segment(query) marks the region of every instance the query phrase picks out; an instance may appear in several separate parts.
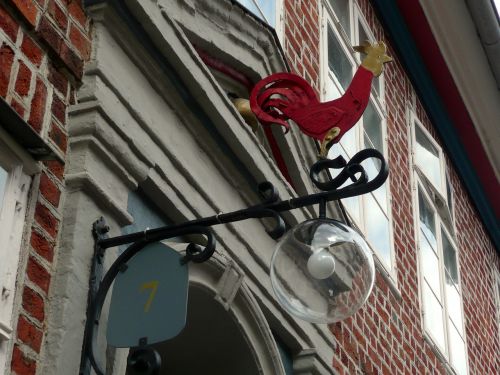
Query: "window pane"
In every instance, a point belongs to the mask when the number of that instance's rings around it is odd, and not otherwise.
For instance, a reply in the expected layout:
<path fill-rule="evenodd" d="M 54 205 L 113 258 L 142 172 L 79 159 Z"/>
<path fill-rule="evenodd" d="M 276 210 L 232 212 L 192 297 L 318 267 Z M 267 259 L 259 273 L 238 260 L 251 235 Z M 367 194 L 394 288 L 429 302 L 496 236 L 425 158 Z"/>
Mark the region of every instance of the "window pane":
<path fill-rule="evenodd" d="M 364 135 L 363 139 L 365 148 L 374 148 L 383 154 L 384 150 L 383 145 L 383 135 L 381 118 L 377 112 L 372 102 L 370 101 L 363 115 L 363 125 Z M 388 212 L 387 191 L 386 183 L 374 192 L 375 197 L 386 213 Z M 380 163 L 374 159 L 370 159 L 362 164 L 370 177 L 374 177 L 380 169 Z"/>
<path fill-rule="evenodd" d="M 418 196 L 419 200 L 419 207 L 420 225 L 421 229 L 428 240 L 435 252 L 437 248 L 436 234 L 435 223 L 434 212 L 425 199 L 422 194 L 419 186 L 419 192 Z"/>
<path fill-rule="evenodd" d="M 342 27 L 348 36 L 350 37 L 350 27 L 349 4 L 349 0 L 329 0 L 330 3 L 335 13 L 339 20 Z"/>
<path fill-rule="evenodd" d="M 445 341 L 443 321 L 442 307 L 438 301 L 425 281 L 424 280 L 423 285 L 424 315 L 424 322 L 426 330 L 431 336 L 435 342 L 440 348 L 444 353 L 445 347 Z"/>
<path fill-rule="evenodd" d="M 453 203 L 452 198 L 452 191 L 451 182 L 449 178 L 448 176 L 446 179 L 446 183 L 447 201 L 450 212 L 451 215 L 453 211 L 452 212 L 453 206 L 452 208 Z"/>
<path fill-rule="evenodd" d="M 257 2 L 260 8 L 264 14 L 264 16 L 269 25 L 275 27 L 276 15 L 276 4 L 275 0 L 257 0 Z"/>
<path fill-rule="evenodd" d="M 378 100 L 382 100 L 382 98 L 380 97 L 382 89 L 381 90 L 382 82 L 382 75 L 380 75 L 378 76 L 373 78 L 372 85 L 372 92 L 380 99 Z"/>
<path fill-rule="evenodd" d="M 329 27 L 328 32 L 328 59 L 329 69 L 332 70 L 343 88 L 346 89 L 350 83 L 352 79 L 352 67 L 333 31 Z"/>
<path fill-rule="evenodd" d="M 421 259 L 422 273 L 429 285 L 437 296 L 440 301 L 441 299 L 440 284 L 439 265 L 439 261 L 437 257 L 429 243 L 425 237 L 422 231 L 420 231 L 420 245 Z"/>
<path fill-rule="evenodd" d="M 360 223 L 360 197 L 342 198 L 342 203 L 350 215 L 358 225 L 362 224 Z M 342 146 L 336 145 L 330 149 L 328 156 L 331 159 L 335 158 L 339 153 L 348 162 L 349 158 Z M 330 171 L 332 178 L 336 177 L 340 173 L 341 169 L 330 169 Z M 343 185 L 342 183 L 341 188 L 346 186 L 352 183 L 352 180 L 347 180 Z"/>
<path fill-rule="evenodd" d="M 332 77 L 330 77 L 334 75 L 331 73 L 329 73 L 328 81 L 326 87 L 326 98 L 325 98 L 327 101 L 336 99 L 342 96 L 341 92 L 338 88 Z M 345 135 L 344 136 L 342 139 L 344 139 Z"/>
<path fill-rule="evenodd" d="M 432 144 L 428 138 L 418 126 L 415 126 L 416 148 L 416 162 L 433 185 L 441 192 L 441 166 L 439 156 L 439 152 Z"/>
<path fill-rule="evenodd" d="M 360 44 L 366 41 L 370 42 L 374 41 L 369 37 L 367 32 L 363 26 L 362 22 L 358 22 L 358 38 L 357 43 Z M 372 91 L 376 96 L 380 96 L 381 88 L 381 76 L 377 76 L 379 77 L 374 77 L 372 83 Z M 359 57 L 359 61 L 362 61 L 363 57 L 362 55 L 358 55 Z"/>
<path fill-rule="evenodd" d="M 456 371 L 458 375 L 466 375 L 467 373 L 465 344 L 462 338 L 454 326 L 453 323 L 449 322 L 450 330 L 450 347 L 451 363 L 453 367 Z"/>
<path fill-rule="evenodd" d="M 352 197 L 350 198 L 345 198 L 341 200 L 344 206 L 348 212 L 352 217 L 357 224 L 360 225 L 360 197 Z"/>
<path fill-rule="evenodd" d="M 364 211 L 366 234 L 368 240 L 372 245 L 380 256 L 384 263 L 388 266 L 392 268 L 392 262 L 390 248 L 390 237 L 389 222 L 387 218 L 376 202 L 372 194 L 367 194 L 363 196 L 365 204 L 364 207 Z"/>
<path fill-rule="evenodd" d="M 449 275 L 446 271 L 446 292 L 448 312 L 449 316 L 450 316 L 459 332 L 463 334 L 463 321 L 461 307 L 461 300 L 460 295 L 457 288 L 452 284 L 450 284 L 449 279 Z"/>
<path fill-rule="evenodd" d="M 381 164 L 379 160 L 371 158 L 366 160 L 361 163 L 362 166 L 365 170 L 370 180 L 376 176 L 380 170 Z M 375 198 L 381 206 L 386 214 L 388 212 L 387 193 L 387 181 L 384 184 L 373 192 Z M 369 142 L 368 138 L 365 133 L 365 145 Z"/>
<path fill-rule="evenodd" d="M 355 127 L 352 128 L 346 132 L 342 138 L 340 143 L 346 152 L 349 157 L 345 160 L 348 161 L 358 150 L 358 148 L 356 142 L 356 131 Z"/>
<path fill-rule="evenodd" d="M 365 134 L 369 137 L 369 142 L 365 141 L 365 147 L 375 148 L 382 153 L 384 152 L 383 143 L 383 136 L 381 118 L 378 114 L 370 100 L 363 115 L 363 126 Z"/>
<path fill-rule="evenodd" d="M 451 282 L 458 286 L 459 281 L 458 280 L 458 270 L 455 250 L 452 246 L 446 234 L 445 234 L 443 230 L 441 231 L 442 235 L 443 249 L 444 258 L 444 262 L 446 269 L 449 273 L 450 278 L 450 282 Z"/>
<path fill-rule="evenodd" d="M 370 42 L 370 37 L 369 39 L 368 34 L 361 23 L 362 22 L 358 22 L 358 44 L 360 44 L 366 41 Z"/>
<path fill-rule="evenodd" d="M 254 1 L 255 0 L 236 0 L 255 15 L 262 19 L 263 17 L 262 13 L 259 10 Z"/>
<path fill-rule="evenodd" d="M 3 199 L 5 191 L 5 188 L 7 180 L 8 175 L 7 171 L 0 167 L 0 214 L 1 212 L 1 211 L 3 203 Z"/>

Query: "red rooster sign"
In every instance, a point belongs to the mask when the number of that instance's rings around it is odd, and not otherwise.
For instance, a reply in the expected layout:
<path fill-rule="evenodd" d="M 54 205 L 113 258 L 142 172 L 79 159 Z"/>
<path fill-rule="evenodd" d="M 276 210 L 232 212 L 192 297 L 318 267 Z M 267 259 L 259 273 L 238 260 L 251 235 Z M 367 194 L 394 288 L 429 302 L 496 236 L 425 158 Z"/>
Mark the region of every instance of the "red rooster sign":
<path fill-rule="evenodd" d="M 276 124 L 284 126 L 287 132 L 290 126 L 286 120 L 293 120 L 303 133 L 321 142 L 320 157 L 326 157 L 330 147 L 339 141 L 344 134 L 358 122 L 368 104 L 373 77 L 379 76 L 383 70 L 383 64 L 392 60 L 386 53 L 386 47 L 384 43 L 380 42 L 372 44 L 366 42 L 360 46 L 353 47 L 355 50 L 366 55 L 343 96 L 337 99 L 323 103 L 319 102 L 316 94 L 309 84 L 300 76 L 290 73 L 279 73 L 271 75 L 258 82 L 253 89 L 250 96 L 250 105 L 253 112 L 260 122 L 265 125 Z"/>

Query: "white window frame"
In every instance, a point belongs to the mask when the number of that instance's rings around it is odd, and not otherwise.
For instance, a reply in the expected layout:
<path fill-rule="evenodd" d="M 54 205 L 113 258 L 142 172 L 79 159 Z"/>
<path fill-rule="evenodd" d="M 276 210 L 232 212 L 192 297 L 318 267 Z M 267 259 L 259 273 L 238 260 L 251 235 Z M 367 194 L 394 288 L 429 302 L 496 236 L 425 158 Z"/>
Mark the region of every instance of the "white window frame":
<path fill-rule="evenodd" d="M 358 24 L 361 24 L 371 41 L 375 40 L 373 34 L 359 8 L 354 0 L 348 0 L 349 14 L 350 39 L 328 1 L 323 0 L 321 8 L 321 28 L 320 39 L 321 61 L 320 68 L 321 82 L 321 93 L 322 101 L 329 100 L 327 96 L 329 84 L 333 83 L 337 91 L 342 95 L 345 91 L 334 73 L 329 69 L 328 56 L 328 34 L 329 28 L 333 33 L 350 63 L 353 76 L 362 59 L 354 50 L 352 46 L 358 44 Z M 387 197 L 387 210 L 382 209 L 388 219 L 389 231 L 390 260 L 391 264 L 387 264 L 377 252 L 378 250 L 365 238 L 371 247 L 375 256 L 376 263 L 393 284 L 397 286 L 397 265 L 395 261 L 392 207 L 392 199 L 390 185 L 387 180 L 386 185 Z M 380 94 L 375 96 L 373 88 L 370 94 L 370 102 L 381 120 L 383 154 L 386 159 L 388 157 L 387 146 L 387 126 L 385 104 L 385 85 L 383 76 L 381 76 Z M 360 197 L 359 203 L 360 207 L 360 220 L 355 219 L 353 215 L 349 215 L 351 219 L 361 231 L 365 233 L 365 219 L 364 206 L 366 197 Z M 349 131 L 356 132 L 356 150 L 358 151 L 364 148 L 364 126 L 356 126 Z M 338 146 L 348 155 L 341 141 Z M 376 204 L 381 205 L 376 198 Z M 363 118 L 359 121 L 362 123 Z"/>
<path fill-rule="evenodd" d="M 498 334 L 498 338 L 500 342 L 500 270 L 496 269 L 494 271 L 494 289 L 495 297 L 496 315 Z"/>
<path fill-rule="evenodd" d="M 453 195 L 454 191 L 449 173 L 447 169 L 443 150 L 423 124 L 418 118 L 414 110 L 410 108 L 409 112 L 411 139 L 412 164 L 417 173 L 427 189 L 431 189 L 433 193 L 432 198 L 433 205 L 438 207 L 439 214 L 445 223 L 448 229 L 453 235 L 455 237 L 456 232 L 455 228 Z M 416 160 L 416 126 L 421 131 L 431 144 L 438 152 L 439 156 L 440 171 L 441 177 L 441 189 L 435 186 L 426 175 L 424 170 L 417 165 Z M 451 189 L 452 202 L 448 201 L 447 187 Z"/>
<path fill-rule="evenodd" d="M 450 329 L 449 324 L 450 315 L 448 307 L 448 297 L 445 286 L 445 271 L 442 232 L 444 232 L 455 252 L 458 277 L 458 284 L 460 292 L 460 313 L 462 317 L 462 326 L 460 327 L 463 334 L 466 358 L 466 367 L 467 375 L 469 371 L 467 340 L 465 325 L 465 317 L 463 305 L 463 288 L 461 280 L 461 269 L 459 259 L 459 249 L 454 240 L 454 238 L 442 220 L 433 200 L 429 194 L 424 183 L 418 173 L 413 171 L 414 190 L 415 224 L 415 233 L 418 252 L 418 265 L 419 295 L 421 319 L 421 326 L 424 337 L 431 345 L 436 354 L 443 360 L 446 365 L 452 369 L 450 349 Z M 426 282 L 420 265 L 423 263 L 420 239 L 420 210 L 418 201 L 419 197 L 419 193 L 421 193 L 434 212 L 438 258 L 440 293 L 442 297 L 443 327 L 445 342 L 445 348 L 441 348 L 438 344 L 431 331 L 425 325 L 425 313 L 423 286 Z M 453 370 L 454 374 L 457 371 Z"/>
<path fill-rule="evenodd" d="M 39 171 L 39 167 L 27 153 L 23 150 L 0 128 L 0 165 L 3 169 L 8 171 L 8 176 L 3 197 L 0 197 L 3 203 L 0 209 L 0 329 L 0 373 L 3 373 L 7 358 L 7 343 L 10 338 L 12 330 L 12 322 L 16 289 L 16 282 L 21 254 L 23 232 L 25 228 L 28 194 L 31 182 L 31 175 Z"/>
<path fill-rule="evenodd" d="M 462 328 L 465 349 L 466 371 L 469 375 L 469 368 L 467 339 L 465 327 L 465 317 L 463 303 L 463 288 L 461 280 L 461 269 L 459 259 L 460 251 L 455 241 L 454 226 L 450 227 L 446 222 L 446 212 L 438 208 L 435 193 L 435 187 L 430 187 L 428 180 L 416 163 L 415 146 L 416 148 L 415 126 L 419 126 L 424 133 L 440 153 L 440 162 L 443 166 L 442 173 L 445 180 L 449 180 L 449 173 L 446 168 L 441 148 L 419 120 L 412 106 L 407 105 L 407 121 L 409 121 L 409 128 L 411 147 L 411 166 L 412 170 L 411 177 L 414 219 L 415 239 L 417 246 L 418 259 L 417 266 L 418 277 L 421 325 L 423 336 L 431 346 L 434 351 L 451 373 L 457 373 L 451 364 L 450 343 L 450 336 L 448 298 L 446 291 L 445 271 L 442 236 L 443 231 L 455 252 L 458 277 L 458 284 L 460 292 L 460 311 L 462 318 Z M 423 287 L 426 282 L 424 278 L 422 264 L 423 263 L 420 236 L 420 220 L 419 191 L 430 206 L 434 213 L 439 273 L 439 291 L 442 297 L 443 326 L 445 342 L 445 349 L 439 346 L 431 331 L 425 326 L 425 312 Z M 447 196 L 445 184 L 445 198 Z"/>
<path fill-rule="evenodd" d="M 361 11 L 357 3 L 355 3 L 353 11 L 354 15 L 352 22 L 353 22 L 353 26 L 351 26 L 351 31 L 354 27 L 354 34 L 360 43 L 364 41 L 359 40 L 359 31 L 358 27 L 360 23 L 361 24 L 368 36 L 370 42 L 374 42 L 376 41 L 375 37 Z M 376 96 L 372 85 L 372 91 L 370 97 L 373 102 L 378 106 L 377 109 L 382 113 L 384 118 L 386 117 L 385 102 L 385 80 L 383 74 L 378 77 L 380 84 L 380 92 Z M 356 52 L 355 56 L 357 63 L 360 64 L 362 60 L 362 55 Z M 374 78 L 374 81 L 378 78 Z"/>

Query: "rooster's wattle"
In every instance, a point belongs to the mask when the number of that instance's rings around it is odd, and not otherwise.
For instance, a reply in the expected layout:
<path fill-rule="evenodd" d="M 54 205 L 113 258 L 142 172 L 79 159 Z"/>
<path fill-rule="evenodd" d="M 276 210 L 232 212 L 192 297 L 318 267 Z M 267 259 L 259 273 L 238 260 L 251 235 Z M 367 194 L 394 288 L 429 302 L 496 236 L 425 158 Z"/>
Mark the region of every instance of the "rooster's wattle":
<path fill-rule="evenodd" d="M 344 134 L 358 122 L 368 104 L 373 77 L 380 75 L 383 69 L 383 64 L 392 60 L 386 53 L 386 47 L 383 41 L 372 45 L 367 42 L 362 45 L 354 47 L 355 50 L 366 55 L 343 96 L 337 99 L 322 103 L 318 99 L 316 94 L 310 85 L 300 76 L 290 73 L 279 73 L 269 76 L 258 82 L 252 90 L 250 97 L 250 104 L 252 111 L 263 125 L 278 124 L 289 130 L 288 120 L 293 120 L 305 134 L 320 141 L 321 145 L 320 156 L 325 157 L 330 147 L 339 141 Z"/>

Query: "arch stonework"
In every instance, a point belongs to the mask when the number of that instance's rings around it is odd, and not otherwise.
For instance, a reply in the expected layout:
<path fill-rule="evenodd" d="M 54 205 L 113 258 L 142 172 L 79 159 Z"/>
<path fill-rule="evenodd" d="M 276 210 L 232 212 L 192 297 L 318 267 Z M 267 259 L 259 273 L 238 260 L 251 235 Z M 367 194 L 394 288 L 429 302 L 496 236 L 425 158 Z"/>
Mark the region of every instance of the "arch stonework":
<path fill-rule="evenodd" d="M 234 321 L 249 347 L 261 374 L 284 375 L 283 364 L 269 325 L 264 314 L 244 279 L 244 274 L 233 261 L 217 254 L 208 261 L 202 264 L 189 264 L 190 289 L 194 287 L 201 288 L 207 293 L 213 296 L 214 302 L 219 304 L 226 310 L 229 317 Z"/>

